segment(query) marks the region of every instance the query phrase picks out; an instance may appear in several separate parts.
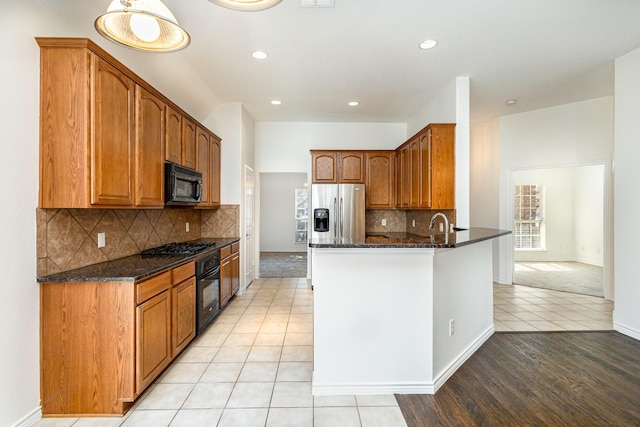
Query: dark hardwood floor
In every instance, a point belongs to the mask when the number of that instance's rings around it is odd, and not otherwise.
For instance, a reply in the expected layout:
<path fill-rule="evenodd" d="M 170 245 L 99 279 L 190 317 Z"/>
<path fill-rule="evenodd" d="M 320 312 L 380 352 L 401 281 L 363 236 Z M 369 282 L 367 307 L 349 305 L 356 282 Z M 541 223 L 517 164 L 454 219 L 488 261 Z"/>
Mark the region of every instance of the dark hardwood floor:
<path fill-rule="evenodd" d="M 395 395 L 409 427 L 438 426 L 640 426 L 640 342 L 616 332 L 550 332 L 544 333 L 496 333 L 433 395 Z"/>

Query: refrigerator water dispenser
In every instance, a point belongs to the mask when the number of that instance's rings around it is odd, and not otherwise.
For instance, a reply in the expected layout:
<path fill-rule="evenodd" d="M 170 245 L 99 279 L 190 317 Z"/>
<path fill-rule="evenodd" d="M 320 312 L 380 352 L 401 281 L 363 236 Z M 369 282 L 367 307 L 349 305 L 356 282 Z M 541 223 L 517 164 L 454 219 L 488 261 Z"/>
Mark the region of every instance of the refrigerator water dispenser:
<path fill-rule="evenodd" d="M 329 232 L 329 208 L 317 208 L 313 210 L 314 214 L 314 231 L 319 232 Z"/>

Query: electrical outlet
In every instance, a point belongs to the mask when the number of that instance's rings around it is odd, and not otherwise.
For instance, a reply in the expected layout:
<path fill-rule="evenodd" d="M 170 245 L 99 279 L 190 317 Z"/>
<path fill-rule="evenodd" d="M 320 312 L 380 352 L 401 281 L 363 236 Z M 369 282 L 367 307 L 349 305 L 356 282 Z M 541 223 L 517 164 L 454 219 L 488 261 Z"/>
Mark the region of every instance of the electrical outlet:
<path fill-rule="evenodd" d="M 381 225 L 384 226 L 388 225 L 387 224 L 386 219 L 382 219 L 381 221 Z"/>
<path fill-rule="evenodd" d="M 184 231 L 189 232 L 190 230 L 190 226 L 189 222 L 186 222 L 185 228 L 186 230 Z"/>
<path fill-rule="evenodd" d="M 412 227 L 415 227 L 416 226 L 416 222 L 415 219 L 412 219 Z"/>
<path fill-rule="evenodd" d="M 443 223 L 439 223 L 439 230 L 440 232 L 444 232 L 444 225 Z"/>
<path fill-rule="evenodd" d="M 451 319 L 449 322 L 449 336 L 453 336 L 455 331 L 455 324 L 454 319 Z"/>
<path fill-rule="evenodd" d="M 105 247 L 106 243 L 106 233 L 102 232 L 100 233 L 98 233 L 98 242 L 97 244 L 98 248 L 102 248 Z"/>
<path fill-rule="evenodd" d="M 449 232 L 452 233 L 454 232 L 454 224 L 450 224 L 450 228 Z"/>

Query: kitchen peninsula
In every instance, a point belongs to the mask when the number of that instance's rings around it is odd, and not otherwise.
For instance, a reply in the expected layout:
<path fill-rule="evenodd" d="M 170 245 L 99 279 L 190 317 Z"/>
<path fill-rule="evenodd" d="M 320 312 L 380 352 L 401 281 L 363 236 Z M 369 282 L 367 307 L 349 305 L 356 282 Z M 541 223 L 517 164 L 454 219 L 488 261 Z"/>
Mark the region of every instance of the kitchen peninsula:
<path fill-rule="evenodd" d="M 339 241 L 316 239 L 310 240 L 314 297 L 314 369 L 312 389 L 314 395 L 376 394 L 400 393 L 433 394 L 493 333 L 493 304 L 492 239 L 507 235 L 509 231 L 481 228 L 425 236 L 397 233 L 368 235 L 363 241 Z"/>

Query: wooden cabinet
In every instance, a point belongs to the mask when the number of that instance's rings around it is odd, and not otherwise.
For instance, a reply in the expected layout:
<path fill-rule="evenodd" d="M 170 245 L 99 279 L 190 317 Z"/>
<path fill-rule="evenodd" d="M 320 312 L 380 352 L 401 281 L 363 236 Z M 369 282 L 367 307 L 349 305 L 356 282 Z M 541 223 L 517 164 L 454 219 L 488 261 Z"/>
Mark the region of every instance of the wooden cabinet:
<path fill-rule="evenodd" d="M 182 164 L 182 138 L 182 117 L 178 112 L 169 106 L 167 106 L 166 109 L 165 132 L 165 160 L 177 164 Z"/>
<path fill-rule="evenodd" d="M 231 246 L 227 246 L 220 249 L 220 308 L 224 307 L 229 301 L 232 295 L 232 282 L 231 255 Z"/>
<path fill-rule="evenodd" d="M 40 318 L 41 340 L 40 352 L 41 400 L 43 416 L 122 415 L 130 408 L 135 400 L 189 343 L 195 335 L 195 266 L 193 261 L 140 281 L 101 282 L 46 282 L 40 284 Z"/>
<path fill-rule="evenodd" d="M 143 207 L 164 207 L 164 147 L 165 125 L 165 106 L 162 101 L 138 85 L 136 91 L 136 115 L 135 162 L 135 180 L 137 187 L 135 193 L 135 205 Z"/>
<path fill-rule="evenodd" d="M 91 179 L 91 203 L 102 205 L 132 205 L 134 201 L 133 190 L 133 152 L 134 130 L 134 96 L 135 84 L 121 72 L 99 57 L 92 55 L 93 92 L 91 98 L 91 106 L 94 112 L 92 116 L 91 157 L 92 168 Z"/>
<path fill-rule="evenodd" d="M 197 206 L 200 207 L 220 207 L 220 139 L 215 135 L 198 126 L 196 134 L 196 169 L 202 173 L 203 177 L 202 200 Z"/>
<path fill-rule="evenodd" d="M 196 169 L 196 124 L 183 116 L 181 126 L 182 130 L 181 145 L 181 165 L 192 169 Z"/>
<path fill-rule="evenodd" d="M 239 243 L 235 243 L 231 245 L 231 258 L 230 262 L 231 266 L 231 281 L 232 295 L 236 295 L 239 290 L 240 284 L 240 262 Z"/>
<path fill-rule="evenodd" d="M 396 173 L 398 194 L 397 207 L 405 208 L 455 209 L 455 124 L 430 124 L 397 149 L 398 163 L 398 169 Z"/>
<path fill-rule="evenodd" d="M 365 153 L 365 162 L 366 166 L 365 175 L 365 190 L 366 194 L 365 199 L 367 209 L 391 209 L 395 207 L 395 169 L 396 157 L 394 151 L 372 151 Z"/>
<path fill-rule="evenodd" d="M 313 183 L 365 183 L 365 175 L 364 152 L 360 151 L 340 151 L 312 150 L 312 179 Z"/>
<path fill-rule="evenodd" d="M 39 204 L 39 208 L 164 208 L 164 160 L 195 169 L 197 163 L 196 134 L 197 122 L 151 86 L 98 46 L 87 39 L 63 38 L 36 38 L 40 48 L 41 62 Z M 218 183 L 210 191 L 210 206 L 219 206 L 219 175 L 210 172 L 210 180 Z M 216 137 L 217 162 L 219 165 L 220 139 Z"/>

